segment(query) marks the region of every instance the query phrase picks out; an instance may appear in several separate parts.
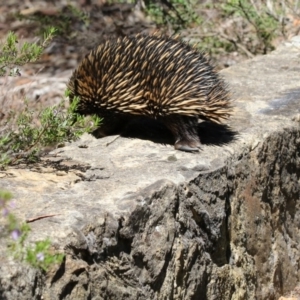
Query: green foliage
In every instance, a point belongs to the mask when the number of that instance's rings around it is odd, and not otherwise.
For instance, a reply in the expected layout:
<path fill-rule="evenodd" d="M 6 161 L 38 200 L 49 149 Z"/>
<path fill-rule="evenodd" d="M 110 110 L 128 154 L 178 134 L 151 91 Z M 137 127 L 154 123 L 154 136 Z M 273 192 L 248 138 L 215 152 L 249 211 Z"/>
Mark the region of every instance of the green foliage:
<path fill-rule="evenodd" d="M 259 8 L 254 6 L 249 0 L 229 0 L 223 6 L 224 13 L 230 16 L 239 16 L 243 18 L 244 22 L 252 27 L 255 31 L 256 37 L 259 41 L 263 48 L 263 53 L 267 53 L 269 51 L 274 49 L 274 46 L 272 45 L 272 41 L 276 36 L 276 32 L 280 27 L 281 25 L 278 20 L 274 15 L 269 12 L 266 5 L 261 5 Z"/>
<path fill-rule="evenodd" d="M 5 205 L 7 201 L 11 200 L 12 196 L 12 194 L 8 191 L 0 190 L 0 200 L 2 201 L 4 201 L 0 203 L 2 207 L 3 206 Z"/>
<path fill-rule="evenodd" d="M 149 1 L 145 1 L 146 13 L 154 20 L 157 25 L 170 26 L 175 32 L 189 26 L 194 23 L 199 24 L 200 22 L 200 18 L 195 12 L 196 2 L 192 2 L 188 0 L 167 0 L 168 5 L 163 5 L 163 1 L 151 1 L 147 0 Z"/>
<path fill-rule="evenodd" d="M 57 105 L 48 107 L 37 113 L 30 109 L 25 101 L 25 109 L 19 113 L 15 124 L 12 118 L 8 120 L 6 126 L 8 130 L 2 130 L 0 137 L 0 168 L 3 168 L 10 164 L 14 164 L 23 159 L 27 162 L 38 160 L 41 150 L 46 146 L 54 146 L 64 142 L 75 139 L 83 133 L 88 132 L 99 125 L 100 121 L 99 117 L 92 117 L 87 119 L 79 115 L 76 111 L 79 100 L 75 98 L 67 109 L 64 101 Z M 47 271 L 51 265 L 62 262 L 64 254 L 53 253 L 49 239 L 35 242 L 31 245 L 27 245 L 30 228 L 27 222 L 21 225 L 11 210 L 13 207 L 11 192 L 0 190 L 0 210 L 6 221 L 5 225 L 0 228 L 0 238 L 6 238 L 11 235 L 12 240 L 9 244 L 9 252 L 15 258 L 28 263 L 34 267 Z M 25 42 L 19 46 L 16 35 L 12 32 L 9 33 L 4 43 L 0 44 L 0 76 L 9 75 L 19 75 L 19 70 L 14 68 L 37 60 L 55 33 L 55 28 L 49 28 L 45 34 L 41 44 Z"/>
<path fill-rule="evenodd" d="M 215 60 L 221 61 L 223 57 L 224 62 L 239 60 L 244 56 L 251 58 L 259 54 L 265 54 L 271 51 L 282 41 L 286 39 L 286 33 L 289 32 L 289 35 L 297 34 L 296 27 L 292 24 L 293 19 L 298 20 L 300 6 L 295 4 L 292 0 L 272 1 L 255 0 L 230 0 L 224 1 L 218 0 L 200 4 L 196 7 L 196 11 L 205 15 L 200 20 L 200 26 L 189 36 L 194 40 L 199 43 L 199 48 L 210 55 Z"/>
<path fill-rule="evenodd" d="M 20 232 L 19 236 L 14 237 L 15 241 L 11 242 L 9 246 L 9 251 L 12 256 L 16 259 L 26 262 L 35 268 L 39 268 L 45 271 L 47 271 L 50 266 L 54 264 L 59 264 L 63 261 L 64 255 L 59 253 L 54 253 L 51 250 L 51 243 L 49 239 L 47 239 L 33 243 L 33 245 L 26 246 L 25 244 L 28 238 L 30 230 L 29 224 L 23 223 L 18 230 Z"/>
<path fill-rule="evenodd" d="M 139 2 L 145 10 L 146 14 L 150 16 L 157 25 L 162 26 L 171 26 L 173 30 L 177 31 L 186 27 L 194 23 L 199 23 L 199 16 L 195 12 L 195 8 L 199 3 L 195 0 L 158 0 L 160 1 L 152 0 L 105 0 L 109 4 L 136 4 Z M 79 9 L 71 6 L 73 11 L 72 15 L 86 24 L 89 24 L 89 20 L 85 14 Z M 48 27 L 50 24 L 54 25 L 54 23 L 47 22 Z M 41 24 L 45 22 L 40 20 Z"/>
<path fill-rule="evenodd" d="M 100 119 L 96 117 L 85 118 L 77 113 L 76 110 L 79 100 L 75 98 L 67 109 L 64 100 L 59 104 L 51 107 L 48 107 L 37 113 L 29 109 L 28 102 L 25 101 L 25 106 L 22 112 L 18 112 L 16 123 L 15 125 L 12 117 L 6 125 L 9 129 L 0 133 L 0 168 L 5 168 L 7 165 L 16 163 L 23 159 L 26 162 L 33 162 L 38 160 L 42 150 L 46 146 L 54 147 L 62 143 L 76 139 L 85 132 L 89 132 L 96 128 L 100 123 Z M 55 28 L 50 28 L 44 35 L 43 43 L 40 45 L 24 42 L 20 48 L 17 47 L 17 38 L 15 34 L 11 32 L 8 35 L 5 43 L 0 48 L 0 75 L 8 74 L 11 75 L 15 74 L 12 68 L 18 66 L 37 60 L 46 46 L 52 38 L 55 31 Z"/>
<path fill-rule="evenodd" d="M 110 4 L 118 3 L 123 4 L 123 3 L 128 4 L 136 4 L 137 1 L 135 0 L 106 0 L 107 3 Z"/>
<path fill-rule="evenodd" d="M 54 264 L 60 264 L 64 258 L 64 254 L 54 253 L 51 249 L 51 243 L 49 239 L 44 240 L 35 242 L 31 245 L 26 245 L 26 244 L 30 230 L 30 226 L 26 223 L 20 224 L 14 214 L 12 214 L 10 210 L 11 210 L 13 205 L 9 205 L 12 198 L 12 194 L 8 191 L 0 190 L 0 208 L 2 211 L 2 216 L 6 219 L 6 223 L 4 227 L 1 231 L 0 237 L 3 238 L 11 235 L 11 241 L 8 246 L 10 255 L 19 260 L 25 262 L 29 263 L 33 267 L 42 269 L 43 271 L 47 271 L 50 266 Z"/>
<path fill-rule="evenodd" d="M 46 30 L 43 40 L 41 44 L 25 42 L 19 46 L 17 37 L 14 32 L 9 32 L 6 39 L 4 43 L 0 44 L 0 76 L 9 75 L 19 75 L 19 70 L 14 68 L 18 66 L 21 66 L 27 63 L 35 61 L 38 59 L 45 48 L 53 37 L 56 30 L 52 27 Z"/>
<path fill-rule="evenodd" d="M 88 118 L 79 115 L 76 111 L 79 99 L 75 98 L 66 110 L 65 101 L 63 101 L 57 105 L 43 109 L 36 117 L 34 111 L 29 109 L 27 104 L 16 120 L 17 126 L 16 130 L 7 133 L 0 137 L 0 152 L 2 153 L 0 157 L 0 167 L 5 168 L 8 164 L 13 164 L 21 160 L 25 160 L 27 162 L 33 162 L 38 160 L 42 149 L 46 146 L 50 146 L 54 147 L 62 143 L 76 139 L 85 132 L 90 132 L 97 128 L 101 121 L 99 117 L 95 116 Z"/>
<path fill-rule="evenodd" d="M 12 198 L 12 194 L 8 191 L 2 190 L 0 188 L 0 216 L 6 217 L 9 221 L 6 227 L 5 228 L 0 230 L 0 238 L 5 236 L 9 234 L 9 232 L 12 232 L 16 227 L 16 223 L 17 225 L 16 219 L 10 214 L 9 207 L 9 202 Z"/>
<path fill-rule="evenodd" d="M 234 45 L 229 41 L 225 39 L 219 38 L 221 37 L 216 34 L 206 34 L 208 35 L 204 35 L 200 41 L 197 41 L 196 46 L 198 50 L 204 53 L 206 53 L 211 57 L 217 57 L 221 54 L 225 52 L 229 53 L 230 52 L 234 51 L 235 49 Z"/>
<path fill-rule="evenodd" d="M 46 28 L 53 26 L 56 28 L 56 34 L 62 36 L 69 36 L 75 33 L 74 25 L 79 23 L 83 25 L 84 27 L 88 27 L 90 22 L 89 16 L 84 12 L 75 6 L 73 5 L 67 5 L 60 11 L 56 14 L 50 15 L 46 15 L 38 13 L 32 15 L 26 16 L 22 15 L 18 15 L 18 18 L 21 20 L 25 19 L 33 22 L 39 25 L 37 27 L 40 32 L 44 32 Z"/>
<path fill-rule="evenodd" d="M 214 57 L 218 57 L 223 54 L 233 52 L 237 52 L 252 58 L 254 55 L 267 53 L 274 49 L 274 40 L 280 36 L 284 37 L 286 24 L 283 17 L 291 13 L 292 9 L 289 9 L 288 0 L 278 2 L 267 2 L 260 0 L 256 1 L 248 0 L 232 0 L 207 2 L 202 4 L 193 0 L 163 0 L 157 1 L 145 0 L 146 12 L 155 22 L 159 26 L 163 27 L 168 26 L 172 31 L 177 32 L 182 30 L 187 27 L 195 27 L 194 34 L 190 34 L 191 38 L 199 42 L 199 48 Z"/>
<path fill-rule="evenodd" d="M 47 271 L 50 266 L 54 264 L 59 264 L 63 261 L 64 257 L 64 255 L 60 253 L 57 253 L 53 254 L 50 248 L 51 247 L 51 243 L 49 239 L 47 239 L 42 241 L 36 242 L 33 248 L 27 248 L 26 257 L 26 261 L 34 267 L 44 269 L 42 270 Z"/>

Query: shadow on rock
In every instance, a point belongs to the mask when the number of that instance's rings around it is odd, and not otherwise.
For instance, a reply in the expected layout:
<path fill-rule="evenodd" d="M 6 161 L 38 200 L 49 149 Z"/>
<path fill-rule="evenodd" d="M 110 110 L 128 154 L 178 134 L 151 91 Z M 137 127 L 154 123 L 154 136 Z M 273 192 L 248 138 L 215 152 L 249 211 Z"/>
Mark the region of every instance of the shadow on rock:
<path fill-rule="evenodd" d="M 136 138 L 145 140 L 149 140 L 155 143 L 167 145 L 174 145 L 174 138 L 171 132 L 159 121 L 142 117 L 133 120 L 123 128 L 121 132 L 115 132 L 115 134 L 119 134 L 123 137 L 130 138 Z M 227 144 L 231 142 L 237 138 L 238 133 L 226 125 L 222 125 L 214 123 L 207 121 L 202 121 L 198 125 L 198 133 L 202 144 L 206 145 L 210 145 L 221 146 Z M 98 131 L 96 130 L 92 133 L 97 138 L 99 138 Z"/>
<path fill-rule="evenodd" d="M 227 125 L 223 125 L 214 123 L 207 121 L 202 121 L 204 122 L 198 124 L 198 134 L 203 145 L 212 145 L 221 146 L 229 143 L 237 139 L 238 135 L 238 132 L 237 132 L 232 129 Z"/>

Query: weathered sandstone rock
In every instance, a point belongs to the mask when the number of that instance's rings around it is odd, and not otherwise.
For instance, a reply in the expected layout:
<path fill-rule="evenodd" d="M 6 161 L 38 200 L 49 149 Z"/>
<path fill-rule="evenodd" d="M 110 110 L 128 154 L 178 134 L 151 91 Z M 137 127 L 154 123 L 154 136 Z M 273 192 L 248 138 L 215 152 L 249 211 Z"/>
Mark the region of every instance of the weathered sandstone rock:
<path fill-rule="evenodd" d="M 55 216 L 31 222 L 32 232 L 30 237 L 32 241 L 50 237 L 55 249 L 66 253 L 66 259 L 60 267 L 51 269 L 46 275 L 11 260 L 6 254 L 4 244 L 0 245 L 0 299 L 42 299 L 46 300 L 67 299 L 167 299 L 276 299 L 292 290 L 300 279 L 300 46 L 300 38 L 295 38 L 269 55 L 259 57 L 222 71 L 233 93 L 235 110 L 229 124 L 231 129 L 204 123 L 200 123 L 200 135 L 204 144 L 202 151 L 196 154 L 175 151 L 167 136 L 164 144 L 158 142 L 160 127 L 151 130 L 152 124 L 142 124 L 143 138 L 113 137 L 98 139 L 86 134 L 78 141 L 56 150 L 46 157 L 39 168 L 10 169 L 0 177 L 0 186 L 13 192 L 17 204 L 16 213 L 23 220 L 49 214 Z"/>

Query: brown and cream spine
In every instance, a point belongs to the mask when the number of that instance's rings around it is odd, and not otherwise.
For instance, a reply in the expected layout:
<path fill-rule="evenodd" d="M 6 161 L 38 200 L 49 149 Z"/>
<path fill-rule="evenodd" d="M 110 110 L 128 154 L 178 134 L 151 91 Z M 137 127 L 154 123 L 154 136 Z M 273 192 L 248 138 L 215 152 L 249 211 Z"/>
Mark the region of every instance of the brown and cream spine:
<path fill-rule="evenodd" d="M 137 35 L 107 41 L 90 52 L 82 61 L 74 72 L 68 84 L 71 95 L 71 102 L 73 96 L 79 96 L 78 112 L 82 114 L 97 114 L 104 118 L 104 131 L 109 132 L 109 126 L 113 129 L 121 127 L 133 116 L 145 116 L 162 121 L 172 132 L 175 138 L 175 149 L 190 151 L 196 151 L 202 145 L 197 134 L 198 118 L 220 123 L 231 115 L 231 104 L 228 90 L 225 83 L 204 55 L 189 45 L 178 39 L 161 36 Z"/>

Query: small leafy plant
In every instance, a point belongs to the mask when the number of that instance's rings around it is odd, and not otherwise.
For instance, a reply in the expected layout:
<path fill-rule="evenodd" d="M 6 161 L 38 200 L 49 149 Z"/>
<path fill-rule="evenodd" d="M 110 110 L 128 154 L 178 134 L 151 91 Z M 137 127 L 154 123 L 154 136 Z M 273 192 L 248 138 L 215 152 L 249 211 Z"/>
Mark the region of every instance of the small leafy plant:
<path fill-rule="evenodd" d="M 43 271 L 47 271 L 50 266 L 54 264 L 60 264 L 65 256 L 59 253 L 54 253 L 51 249 L 51 243 L 49 239 L 47 239 L 33 243 L 32 245 L 26 246 L 26 244 L 30 230 L 30 226 L 26 223 L 20 224 L 15 216 L 11 211 L 15 204 L 11 201 L 12 197 L 11 193 L 7 191 L 0 190 L 0 210 L 2 210 L 2 216 L 6 219 L 6 223 L 1 231 L 0 237 L 3 238 L 7 236 L 11 237 L 8 247 L 9 247 L 9 252 L 14 258 L 27 263 L 36 268 L 42 269 Z"/>
<path fill-rule="evenodd" d="M 38 160 L 44 147 L 49 146 L 54 147 L 62 143 L 76 139 L 85 132 L 89 132 L 99 125 L 100 119 L 96 117 L 85 118 L 81 116 L 76 112 L 79 99 L 75 98 L 69 106 L 66 105 L 64 100 L 59 104 L 54 106 L 45 108 L 39 112 L 33 112 L 25 102 L 25 108 L 17 116 L 15 111 L 0 132 L 0 169 L 21 161 L 30 162 Z M 38 241 L 28 246 L 28 236 L 31 229 L 27 223 L 21 224 L 11 211 L 13 208 L 12 195 L 8 192 L 0 189 L 0 209 L 5 222 L 3 226 L 0 226 L 0 238 L 2 238 L 10 236 L 12 240 L 9 244 L 9 252 L 16 258 L 42 270 L 47 271 L 52 264 L 60 263 L 63 259 L 63 254 L 54 253 L 51 249 L 51 243 L 49 239 Z M 45 48 L 53 37 L 56 29 L 50 28 L 45 34 L 42 43 L 24 43 L 19 46 L 16 35 L 12 32 L 9 33 L 4 43 L 0 44 L 0 76 L 14 76 L 20 74 L 18 67 L 30 62 L 36 61 L 40 56 Z"/>
<path fill-rule="evenodd" d="M 149 0 L 145 1 L 146 13 L 154 20 L 157 25 L 161 25 L 165 26 L 170 25 L 175 32 L 189 26 L 194 23 L 198 24 L 200 22 L 200 18 L 195 12 L 195 8 L 196 4 L 194 1 L 186 0 L 181 0 L 159 1 L 153 1 Z"/>
<path fill-rule="evenodd" d="M 26 106 L 17 118 L 17 128 L 0 137 L 0 152 L 2 153 L 0 157 L 0 167 L 4 168 L 8 165 L 14 164 L 22 160 L 28 162 L 34 162 L 38 160 L 43 149 L 48 146 L 51 148 L 69 141 L 75 140 L 85 132 L 91 132 L 99 126 L 101 119 L 97 116 L 93 116 L 86 118 L 78 114 L 76 110 L 79 100 L 76 96 L 70 105 L 67 109 L 64 100 L 59 104 L 54 106 L 45 108 L 36 116 L 33 111 Z M 66 96 L 69 94 L 67 90 Z"/>
<path fill-rule="evenodd" d="M 228 0 L 226 4 L 223 5 L 223 10 L 228 16 L 232 16 L 241 17 L 245 25 L 244 26 L 248 25 L 252 29 L 258 44 L 255 49 L 252 50 L 250 45 L 248 45 L 249 50 L 256 51 L 260 51 L 264 54 L 275 48 L 272 44 L 272 40 L 278 35 L 278 31 L 281 25 L 278 18 L 274 12 L 271 12 L 266 5 L 260 5 L 258 4 L 254 5 L 248 0 Z M 260 47 L 261 49 L 256 48 Z"/>
<path fill-rule="evenodd" d="M 36 61 L 40 56 L 45 48 L 49 43 L 52 39 L 55 33 L 56 29 L 52 27 L 49 27 L 44 34 L 43 40 L 41 44 L 25 42 L 19 46 L 17 37 L 14 32 L 9 32 L 6 39 L 4 43 L 0 44 L 0 76 L 8 75 L 12 76 L 20 74 L 19 69 L 15 67 L 21 66 L 27 63 Z"/>
<path fill-rule="evenodd" d="M 20 14 L 17 16 L 19 20 L 28 20 L 34 24 L 35 23 L 38 30 L 43 32 L 50 26 L 55 26 L 57 35 L 66 37 L 70 37 L 75 34 L 76 36 L 76 31 L 79 28 L 87 28 L 90 23 L 90 19 L 87 13 L 80 9 L 74 5 L 68 4 L 65 5 L 55 13 L 52 15 L 46 15 L 40 12 L 35 13 L 30 15 L 24 15 Z"/>
<path fill-rule="evenodd" d="M 25 101 L 25 108 L 17 115 L 15 123 L 13 116 L 17 113 L 14 112 L 6 125 L 7 129 L 0 132 L 0 169 L 19 162 L 22 160 L 26 162 L 34 162 L 38 160 L 44 147 L 54 147 L 62 143 L 76 139 L 85 132 L 90 132 L 99 126 L 101 120 L 97 116 L 86 118 L 76 113 L 79 98 L 75 98 L 67 109 L 65 98 L 60 104 L 50 107 L 45 108 L 37 113 L 29 109 L 28 101 Z M 29 62 L 36 61 L 55 33 L 55 29 L 51 27 L 44 35 L 43 42 L 39 45 L 36 43 L 23 43 L 21 47 L 17 47 L 17 36 L 12 32 L 9 33 L 4 44 L 0 46 L 0 76 L 5 74 L 12 75 L 19 74 L 19 69 L 13 69 L 17 66 L 21 66 Z M 66 98 L 68 95 L 68 91 L 66 91 Z"/>

